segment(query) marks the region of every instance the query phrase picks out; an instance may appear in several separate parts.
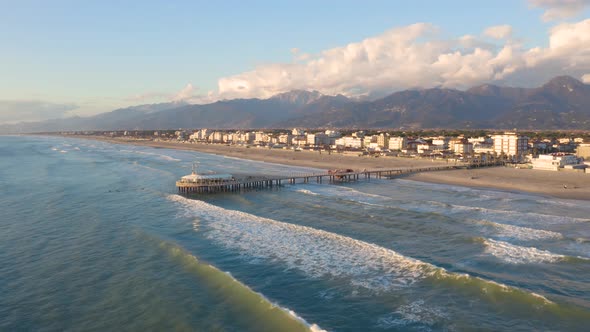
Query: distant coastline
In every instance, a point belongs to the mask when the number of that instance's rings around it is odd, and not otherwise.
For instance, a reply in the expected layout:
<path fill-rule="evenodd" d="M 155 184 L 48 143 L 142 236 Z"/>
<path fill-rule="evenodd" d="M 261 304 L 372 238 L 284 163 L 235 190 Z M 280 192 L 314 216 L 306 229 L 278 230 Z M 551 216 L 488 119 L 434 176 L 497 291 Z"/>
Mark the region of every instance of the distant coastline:
<path fill-rule="evenodd" d="M 119 138 L 110 138 L 102 136 L 66 135 L 70 137 L 102 141 L 117 144 L 123 144 L 173 149 L 188 150 L 258 161 L 295 166 L 312 167 L 322 169 L 348 168 L 361 169 L 392 168 L 401 168 L 447 164 L 443 161 L 412 158 L 388 157 L 373 157 L 332 153 L 288 150 L 235 146 L 228 146 L 220 144 L 160 142 L 148 140 L 139 140 Z M 406 175 L 404 179 L 433 183 L 455 185 L 477 188 L 488 188 L 516 192 L 525 192 L 566 199 L 590 200 L 590 174 L 571 172 L 559 172 L 503 167 L 492 167 L 466 170 L 441 171 Z"/>

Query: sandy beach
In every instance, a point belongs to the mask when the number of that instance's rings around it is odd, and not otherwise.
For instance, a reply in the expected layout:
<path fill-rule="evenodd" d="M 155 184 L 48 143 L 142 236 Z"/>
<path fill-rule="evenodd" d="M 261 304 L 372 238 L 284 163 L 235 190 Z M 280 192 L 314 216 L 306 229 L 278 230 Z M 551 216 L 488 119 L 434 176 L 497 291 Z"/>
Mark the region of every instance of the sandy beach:
<path fill-rule="evenodd" d="M 506 167 L 489 167 L 476 169 L 441 171 L 406 175 L 405 179 L 434 183 L 456 185 L 480 188 L 490 188 L 514 192 L 527 192 L 559 198 L 585 200 L 590 200 L 590 174 L 564 171 L 560 172 L 525 169 L 518 169 Z M 220 144 L 198 144 L 167 142 L 144 141 L 114 138 L 108 138 L 100 136 L 74 136 L 78 138 L 99 140 L 119 144 L 127 144 L 147 146 L 159 148 L 190 150 L 239 158 L 280 164 L 328 169 L 342 168 L 363 169 L 425 167 L 429 166 L 446 165 L 444 161 L 434 161 L 426 159 L 388 157 L 369 157 L 356 154 L 345 155 L 335 153 L 300 151 L 236 146 L 228 146 Z"/>

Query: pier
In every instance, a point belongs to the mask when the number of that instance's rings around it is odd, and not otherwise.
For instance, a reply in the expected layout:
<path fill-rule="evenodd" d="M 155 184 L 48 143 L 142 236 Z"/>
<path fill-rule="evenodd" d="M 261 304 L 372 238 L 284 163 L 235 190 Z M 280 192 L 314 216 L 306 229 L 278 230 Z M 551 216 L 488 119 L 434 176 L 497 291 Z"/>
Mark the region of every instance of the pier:
<path fill-rule="evenodd" d="M 186 194 L 199 193 L 236 192 L 246 190 L 277 187 L 284 184 L 311 183 L 336 183 L 351 182 L 361 180 L 380 179 L 384 178 L 389 179 L 406 174 L 457 169 L 463 169 L 475 167 L 475 165 L 447 165 L 440 166 L 413 168 L 386 169 L 366 170 L 354 170 L 350 169 L 340 170 L 332 170 L 324 172 L 301 174 L 280 175 L 270 176 L 232 176 L 227 174 L 217 175 L 199 175 L 194 172 L 190 175 L 184 177 L 175 183 L 179 192 Z"/>

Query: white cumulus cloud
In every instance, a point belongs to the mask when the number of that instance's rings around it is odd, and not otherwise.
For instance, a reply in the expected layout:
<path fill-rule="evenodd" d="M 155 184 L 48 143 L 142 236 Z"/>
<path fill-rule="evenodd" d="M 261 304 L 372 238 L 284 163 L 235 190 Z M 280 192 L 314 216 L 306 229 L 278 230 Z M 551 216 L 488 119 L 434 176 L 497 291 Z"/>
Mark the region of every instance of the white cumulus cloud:
<path fill-rule="evenodd" d="M 464 88 L 483 83 L 491 83 L 536 86 L 557 75 L 570 75 L 578 77 L 590 72 L 590 19 L 575 23 L 559 24 L 548 32 L 549 47 L 526 48 L 514 38 L 512 29 L 509 25 L 492 27 L 484 31 L 484 37 L 493 37 L 493 42 L 471 35 L 451 39 L 442 37 L 438 28 L 428 23 L 419 23 L 390 30 L 380 35 L 340 47 L 326 50 L 307 59 L 290 63 L 279 63 L 263 65 L 252 70 L 218 80 L 218 92 L 208 95 L 209 99 L 266 98 L 275 94 L 295 89 L 317 90 L 327 94 L 342 94 L 350 96 L 378 95 L 404 89 L 417 87 L 424 88 L 435 87 Z"/>
<path fill-rule="evenodd" d="M 172 99 L 172 101 L 185 101 L 190 99 L 194 97 L 194 92 L 195 94 L 196 90 L 191 83 L 188 83 L 185 87 L 176 94 Z"/>
<path fill-rule="evenodd" d="M 495 39 L 504 39 L 510 37 L 512 34 L 512 27 L 509 25 L 498 25 L 500 26 L 496 26 L 490 27 L 485 30 L 484 31 L 484 35 Z"/>
<path fill-rule="evenodd" d="M 590 6 L 590 0 L 529 0 L 529 4 L 534 7 L 543 8 L 545 11 L 541 18 L 545 21 L 550 21 L 569 18 L 574 16 L 580 13 L 588 6 Z"/>
<path fill-rule="evenodd" d="M 156 92 L 154 91 L 137 94 L 121 99 L 126 102 L 141 103 L 151 103 L 174 102 L 178 103 L 183 102 L 200 104 L 213 102 L 218 99 L 216 94 L 210 92 L 205 94 L 200 92 L 198 87 L 194 87 L 192 83 L 187 83 L 183 88 L 176 92 Z"/>

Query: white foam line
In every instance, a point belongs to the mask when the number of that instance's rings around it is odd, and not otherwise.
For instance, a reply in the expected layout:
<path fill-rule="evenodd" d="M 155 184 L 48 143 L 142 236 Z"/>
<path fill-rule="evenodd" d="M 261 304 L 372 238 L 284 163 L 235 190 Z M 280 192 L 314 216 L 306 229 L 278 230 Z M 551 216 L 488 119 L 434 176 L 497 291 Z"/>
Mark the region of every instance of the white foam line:
<path fill-rule="evenodd" d="M 487 286 L 496 285 L 502 289 L 520 291 L 519 289 L 463 273 L 453 273 L 431 264 L 412 258 L 404 256 L 392 250 L 369 243 L 314 228 L 286 223 L 233 210 L 229 210 L 197 200 L 193 200 L 177 195 L 169 195 L 168 199 L 182 206 L 186 216 L 196 218 L 195 227 L 207 227 L 206 233 L 208 238 L 219 243 L 227 248 L 234 250 L 253 262 L 262 260 L 286 265 L 289 269 L 298 270 L 312 278 L 330 278 L 348 280 L 351 286 L 362 288 L 379 293 L 407 287 L 426 278 L 459 280 L 464 279 L 482 281 L 486 286 L 481 290 L 486 293 Z M 540 296 L 546 304 L 552 302 Z"/>
<path fill-rule="evenodd" d="M 443 213 L 466 212 L 477 213 L 484 217 L 489 217 L 490 220 L 495 221 L 499 219 L 511 222 L 513 221 L 519 223 L 523 222 L 537 225 L 541 221 L 547 224 L 558 224 L 571 223 L 590 222 L 590 219 L 542 214 L 531 212 L 512 211 L 491 209 L 480 207 L 467 206 L 430 201 L 424 201 L 422 205 L 414 205 L 415 208 L 425 208 L 428 212 Z"/>
<path fill-rule="evenodd" d="M 284 312 L 290 316 L 294 319 L 300 322 L 310 329 L 310 331 L 315 332 L 327 332 L 326 330 L 322 329 L 316 324 L 311 324 L 307 322 L 307 321 L 292 310 L 277 304 L 269 299 L 261 293 L 257 292 L 253 290 L 248 286 L 242 283 L 233 276 L 230 272 L 224 271 L 224 273 L 228 275 L 234 282 L 238 283 L 252 292 L 257 294 L 260 297 L 273 306 L 279 309 Z M 208 265 L 212 268 L 217 270 L 217 268 L 211 265 Z"/>
<path fill-rule="evenodd" d="M 167 155 L 154 153 L 150 152 L 141 151 L 135 150 L 120 150 L 120 152 L 134 153 L 144 155 L 154 156 L 164 160 L 171 161 L 180 162 L 181 160 Z"/>
<path fill-rule="evenodd" d="M 439 271 L 444 270 L 427 263 L 401 255 L 395 251 L 340 235 L 304 226 L 296 225 L 259 217 L 238 211 L 228 210 L 200 201 L 192 200 L 173 194 L 170 199 L 190 208 L 199 218 L 208 220 L 207 236 L 228 248 L 234 249 L 249 258 L 281 262 L 290 268 L 299 270 L 313 278 L 328 277 L 349 279 L 351 285 L 380 292 L 408 286 Z"/>
<path fill-rule="evenodd" d="M 484 242 L 485 248 L 485 252 L 507 263 L 512 264 L 544 263 L 555 263 L 566 258 L 566 256 L 552 253 L 549 251 L 539 249 L 532 247 L 524 247 L 511 244 L 506 242 L 489 239 L 485 239 Z"/>
<path fill-rule="evenodd" d="M 562 234 L 557 232 L 542 230 L 519 226 L 517 226 L 488 221 L 475 220 L 474 222 L 479 224 L 486 225 L 490 225 L 498 231 L 494 235 L 501 238 L 506 239 L 514 239 L 524 241 L 538 240 L 545 239 L 562 239 L 564 238 Z"/>
<path fill-rule="evenodd" d="M 319 194 L 306 189 L 296 189 L 298 190 L 294 190 L 297 192 L 309 195 L 315 196 L 319 196 Z"/>
<path fill-rule="evenodd" d="M 312 186 L 311 190 L 307 189 L 295 189 L 295 191 L 304 194 L 316 196 L 320 195 L 321 196 L 332 198 L 342 199 L 366 205 L 388 208 L 391 207 L 383 204 L 375 204 L 378 203 L 383 203 L 393 200 L 389 197 L 378 195 L 363 192 L 347 187 L 315 185 L 308 185 Z"/>
<path fill-rule="evenodd" d="M 393 327 L 401 327 L 413 324 L 421 324 L 429 326 L 432 326 L 441 321 L 448 320 L 449 316 L 442 308 L 434 307 L 429 307 L 425 305 L 425 301 L 421 299 L 408 304 L 399 306 L 396 311 L 393 312 L 378 319 L 378 327 L 386 329 L 389 329 Z"/>
<path fill-rule="evenodd" d="M 569 222 L 584 222 L 589 220 L 562 216 L 558 217 L 551 215 L 544 215 L 536 213 L 519 213 L 512 211 L 496 210 L 477 207 L 472 207 L 452 204 L 434 201 L 426 201 L 421 204 L 399 204 L 395 207 L 414 211 L 418 209 L 441 214 L 449 216 L 456 212 L 462 212 L 467 211 L 480 213 L 484 218 L 486 217 L 490 220 L 479 220 L 474 222 L 482 224 L 488 224 L 496 228 L 498 231 L 495 235 L 504 238 L 512 238 L 520 240 L 557 239 L 563 238 L 562 234 L 555 232 L 546 230 L 508 224 L 515 221 L 519 223 L 530 220 L 527 225 L 533 224 L 538 226 L 538 220 L 544 220 L 547 224 L 551 224 Z M 335 188 L 318 186 L 312 190 L 304 189 L 297 189 L 294 191 L 309 195 L 332 197 L 349 200 L 358 203 L 366 205 L 387 208 L 394 207 L 390 205 L 380 204 L 389 201 L 393 201 L 393 199 L 385 196 L 371 194 L 362 192 L 349 188 L 343 189 L 339 187 Z M 503 221 L 506 223 L 501 223 L 496 221 Z"/>

